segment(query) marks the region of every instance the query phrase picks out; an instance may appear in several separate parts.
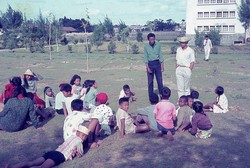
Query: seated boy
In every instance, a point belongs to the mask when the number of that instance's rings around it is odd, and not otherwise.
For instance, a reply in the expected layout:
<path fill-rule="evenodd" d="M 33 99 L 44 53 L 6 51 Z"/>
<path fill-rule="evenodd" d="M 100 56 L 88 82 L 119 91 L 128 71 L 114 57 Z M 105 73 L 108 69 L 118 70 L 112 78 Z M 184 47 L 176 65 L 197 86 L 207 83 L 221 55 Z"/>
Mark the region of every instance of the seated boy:
<path fill-rule="evenodd" d="M 194 103 L 196 101 L 200 101 L 199 98 L 199 92 L 195 90 L 192 90 L 190 94 L 191 98 L 193 98 Z"/>
<path fill-rule="evenodd" d="M 123 87 L 123 88 L 120 92 L 119 99 L 124 97 L 129 98 L 129 100 L 130 102 L 135 101 L 136 101 L 135 93 L 133 93 L 130 89 L 129 85 L 125 84 Z"/>
<path fill-rule="evenodd" d="M 63 88 L 62 89 L 63 94 L 65 98 L 63 100 L 63 104 L 62 102 L 63 106 L 64 116 L 66 117 L 71 114 L 72 114 L 71 103 L 73 100 L 77 99 L 78 96 L 74 94 L 71 93 L 72 87 L 70 84 L 64 84 Z"/>
<path fill-rule="evenodd" d="M 149 126 L 151 130 L 155 130 L 155 131 L 159 130 L 157 129 L 157 125 L 154 115 L 154 111 L 153 113 L 156 104 L 159 102 L 159 98 L 157 94 L 156 93 L 152 93 L 154 94 L 151 94 L 149 98 L 151 105 L 145 108 L 139 109 L 137 110 L 137 114 L 138 114 L 136 118 L 136 121 L 140 123 L 140 122 L 144 122 Z"/>
<path fill-rule="evenodd" d="M 77 130 L 78 125 L 79 125 L 85 122 L 85 123 L 90 121 L 91 115 L 88 111 L 84 109 L 83 105 L 83 101 L 79 99 L 76 99 L 71 102 L 72 114 L 67 116 L 64 121 L 63 132 L 63 136 L 64 140 L 67 140 L 70 136 L 75 134 Z"/>
<path fill-rule="evenodd" d="M 176 119 L 176 109 L 174 104 L 169 101 L 169 97 L 171 96 L 171 90 L 167 87 L 163 87 L 162 91 L 161 92 L 161 100 L 160 102 L 156 104 L 154 111 L 158 129 L 159 131 L 158 136 L 162 136 L 163 134 L 167 134 L 167 138 L 171 141 L 175 140 L 174 139 L 173 136 L 175 132 L 174 126 L 174 122 Z"/>
<path fill-rule="evenodd" d="M 82 145 L 83 141 L 87 139 L 89 132 L 89 130 L 85 127 L 81 125 L 79 125 L 75 135 L 73 135 L 69 138 L 61 145 L 54 151 L 51 151 L 44 154 L 43 156 L 36 159 L 32 161 L 27 162 L 23 162 L 12 166 L 12 168 L 17 168 L 28 167 L 39 166 L 48 168 L 59 165 L 61 163 L 68 160 L 72 160 L 75 156 L 80 157 L 83 155 L 83 147 Z"/>
<path fill-rule="evenodd" d="M 179 100 L 179 102 L 180 108 L 178 112 L 177 119 L 176 130 L 181 131 L 185 131 L 191 124 L 191 118 L 194 113 L 192 109 L 188 106 L 188 97 L 186 96 L 181 96 Z"/>
<path fill-rule="evenodd" d="M 99 122 L 101 126 L 101 132 L 105 135 L 111 135 L 111 132 L 110 125 L 113 120 L 113 113 L 112 109 L 108 106 L 106 105 L 108 100 L 108 97 L 106 93 L 100 93 L 96 95 L 96 102 L 95 104 L 96 106 L 93 112 L 92 117 L 96 117 L 95 116 L 99 119 Z"/>
<path fill-rule="evenodd" d="M 148 131 L 151 129 L 146 125 L 141 125 L 135 122 L 135 121 L 128 112 L 129 106 L 129 99 L 124 97 L 119 99 L 119 107 L 117 113 L 116 112 L 117 125 L 120 131 L 119 138 L 124 138 L 125 133 L 126 134 L 133 133 L 139 133 Z"/>
<path fill-rule="evenodd" d="M 56 112 L 60 115 L 63 115 L 64 114 L 63 107 L 63 103 L 65 98 L 62 91 L 65 84 L 63 83 L 62 82 L 59 86 L 59 88 L 60 92 L 57 93 L 55 97 L 55 108 Z"/>

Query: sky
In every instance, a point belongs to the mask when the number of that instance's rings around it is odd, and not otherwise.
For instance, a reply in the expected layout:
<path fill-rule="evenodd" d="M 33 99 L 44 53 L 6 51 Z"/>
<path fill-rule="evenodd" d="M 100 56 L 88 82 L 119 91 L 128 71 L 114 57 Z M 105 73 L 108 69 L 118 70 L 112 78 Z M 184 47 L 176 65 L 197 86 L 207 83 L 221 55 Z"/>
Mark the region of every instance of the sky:
<path fill-rule="evenodd" d="M 118 24 L 120 20 L 124 21 L 128 25 L 134 25 L 139 24 L 144 25 L 147 21 L 151 21 L 155 19 L 161 19 L 165 20 L 172 19 L 177 22 L 181 22 L 181 20 L 186 18 L 186 0 L 181 0 L 177 1 L 173 0 L 0 0 L 0 11 L 5 12 L 9 4 L 14 10 L 19 10 L 24 13 L 28 19 L 37 18 L 40 9 L 44 16 L 48 16 L 52 12 L 56 18 L 61 18 L 65 16 L 69 18 L 75 19 L 86 18 L 86 8 L 88 8 L 90 19 L 90 23 L 94 24 L 104 20 L 105 16 L 107 16 L 112 20 L 113 24 Z"/>

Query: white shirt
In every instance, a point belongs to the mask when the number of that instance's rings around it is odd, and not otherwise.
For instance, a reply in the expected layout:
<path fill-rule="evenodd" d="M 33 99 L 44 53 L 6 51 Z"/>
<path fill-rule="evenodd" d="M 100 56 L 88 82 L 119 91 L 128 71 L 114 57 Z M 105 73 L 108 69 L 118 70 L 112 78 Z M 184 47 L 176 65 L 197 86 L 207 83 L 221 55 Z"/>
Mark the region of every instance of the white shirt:
<path fill-rule="evenodd" d="M 70 97 L 65 97 L 64 100 L 65 105 L 68 113 L 68 115 L 72 114 L 71 103 L 72 101 L 78 98 L 78 96 L 74 94 Z"/>
<path fill-rule="evenodd" d="M 177 50 L 176 57 L 177 64 L 181 66 L 190 67 L 190 63 L 195 62 L 195 59 L 194 50 L 188 46 L 187 48 L 183 50 L 180 46 Z"/>
<path fill-rule="evenodd" d="M 110 117 L 113 116 L 113 113 L 111 108 L 104 104 L 102 104 L 96 107 L 95 108 L 93 112 L 92 118 L 94 117 L 98 118 L 99 122 L 101 125 L 106 124 L 108 125 L 109 123 Z"/>
<path fill-rule="evenodd" d="M 211 50 L 212 46 L 212 43 L 210 39 L 205 40 L 207 39 L 205 39 L 203 43 L 205 49 L 206 48 L 210 48 Z"/>
<path fill-rule="evenodd" d="M 128 97 L 127 96 L 124 91 L 123 88 L 120 92 L 119 97 L 119 99 L 124 97 Z"/>
<path fill-rule="evenodd" d="M 220 109 L 218 106 L 214 105 L 213 108 L 213 112 L 216 113 L 224 113 L 228 112 L 228 101 L 226 96 L 224 95 L 226 94 L 223 94 L 221 95 L 216 98 L 218 103 L 221 107 Z"/>
<path fill-rule="evenodd" d="M 65 98 L 62 92 L 61 92 L 57 93 L 57 94 L 55 98 L 55 109 L 58 110 L 63 109 L 63 107 L 62 103 L 63 103 Z"/>
<path fill-rule="evenodd" d="M 64 121 L 63 132 L 63 137 L 65 141 L 72 135 L 75 135 L 76 133 L 76 131 L 79 125 L 83 123 L 85 121 L 89 121 L 91 116 L 91 114 L 87 112 L 79 111 L 73 111 L 72 114 L 68 115 L 65 119 Z"/>

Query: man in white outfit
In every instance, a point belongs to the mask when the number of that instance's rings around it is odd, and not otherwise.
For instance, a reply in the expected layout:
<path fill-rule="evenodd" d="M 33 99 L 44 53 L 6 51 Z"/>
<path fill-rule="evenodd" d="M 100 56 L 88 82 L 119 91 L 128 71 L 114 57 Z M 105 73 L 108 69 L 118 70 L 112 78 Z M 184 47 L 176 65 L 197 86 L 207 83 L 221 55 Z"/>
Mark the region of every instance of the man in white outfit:
<path fill-rule="evenodd" d="M 178 94 L 179 98 L 183 95 L 190 95 L 190 80 L 192 72 L 194 66 L 195 58 L 194 50 L 187 45 L 190 39 L 186 37 L 181 37 L 177 39 L 180 43 L 180 47 L 177 49 L 176 58 L 176 76 L 177 82 Z"/>
<path fill-rule="evenodd" d="M 208 35 L 205 35 L 205 38 L 203 43 L 204 47 L 205 55 L 205 61 L 208 61 L 209 60 L 210 52 L 212 48 L 212 43 L 210 39 L 209 40 Z"/>

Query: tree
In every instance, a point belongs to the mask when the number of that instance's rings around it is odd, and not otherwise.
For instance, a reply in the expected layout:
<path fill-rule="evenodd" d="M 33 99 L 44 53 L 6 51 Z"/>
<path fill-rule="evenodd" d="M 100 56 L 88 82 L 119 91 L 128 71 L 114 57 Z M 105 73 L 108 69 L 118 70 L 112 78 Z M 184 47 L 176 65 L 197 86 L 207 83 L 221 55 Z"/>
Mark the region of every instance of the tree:
<path fill-rule="evenodd" d="M 141 31 L 137 31 L 136 38 L 137 41 L 139 42 L 143 42 L 143 35 Z"/>
<path fill-rule="evenodd" d="M 94 31 L 91 37 L 91 43 L 95 45 L 97 48 L 98 50 L 98 47 L 102 45 L 104 40 L 104 34 L 105 30 L 103 29 L 105 29 L 102 23 L 100 22 L 99 24 L 95 26 Z"/>
<path fill-rule="evenodd" d="M 112 23 L 111 19 L 107 18 L 109 17 L 107 15 L 104 20 L 103 25 L 105 29 L 105 33 L 107 33 L 111 38 L 115 35 L 113 23 Z"/>
<path fill-rule="evenodd" d="M 23 14 L 19 11 L 17 11 L 13 10 L 11 6 L 9 4 L 8 8 L 5 13 L 3 13 L 1 18 L 0 19 L 1 25 L 2 23 L 2 29 L 3 27 L 4 31 L 7 31 L 9 29 L 14 29 L 20 27 L 23 21 Z"/>
<path fill-rule="evenodd" d="M 245 32 L 245 42 L 246 40 L 246 32 L 247 30 L 250 26 L 250 2 L 246 0 L 241 0 L 241 4 L 238 8 L 238 12 L 240 23 L 241 21 L 243 28 L 244 26 Z"/>

